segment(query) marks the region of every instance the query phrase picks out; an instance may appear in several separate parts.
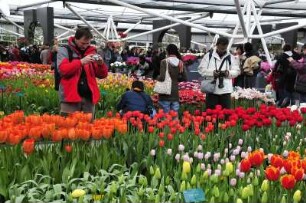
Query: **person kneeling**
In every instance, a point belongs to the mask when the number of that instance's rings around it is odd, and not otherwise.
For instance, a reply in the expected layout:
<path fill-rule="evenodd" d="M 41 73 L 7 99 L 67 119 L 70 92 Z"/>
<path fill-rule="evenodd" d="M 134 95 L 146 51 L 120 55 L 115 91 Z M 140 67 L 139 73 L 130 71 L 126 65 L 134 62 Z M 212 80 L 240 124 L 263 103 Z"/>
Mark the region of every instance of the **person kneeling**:
<path fill-rule="evenodd" d="M 117 109 L 120 113 L 122 115 L 129 111 L 139 111 L 141 112 L 152 116 L 154 110 L 153 105 L 153 103 L 149 95 L 147 95 L 144 91 L 144 86 L 143 82 L 139 81 L 134 81 L 132 84 L 132 88 L 131 90 L 127 90 L 122 96 L 120 101 L 117 105 Z"/>

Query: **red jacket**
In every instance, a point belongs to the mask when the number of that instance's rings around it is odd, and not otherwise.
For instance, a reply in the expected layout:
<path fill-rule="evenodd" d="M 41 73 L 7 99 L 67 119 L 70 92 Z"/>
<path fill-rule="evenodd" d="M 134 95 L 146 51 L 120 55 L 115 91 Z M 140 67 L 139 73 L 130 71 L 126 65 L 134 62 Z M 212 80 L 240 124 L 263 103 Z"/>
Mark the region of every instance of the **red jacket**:
<path fill-rule="evenodd" d="M 99 101 L 100 97 L 100 92 L 96 81 L 96 77 L 101 79 L 107 77 L 108 73 L 108 69 L 105 64 L 99 65 L 95 62 L 87 64 L 82 67 L 81 60 L 82 57 L 75 45 L 74 41 L 74 37 L 70 37 L 68 43 L 68 44 L 73 52 L 73 59 L 70 63 L 67 49 L 64 47 L 60 47 L 57 54 L 57 59 L 58 69 L 61 76 L 61 80 L 60 82 L 59 89 L 60 101 L 67 102 L 81 102 L 81 98 L 78 93 L 78 82 L 81 76 L 82 68 L 84 68 L 86 74 L 88 85 L 92 93 L 92 101 L 94 105 Z M 96 50 L 94 46 L 89 46 L 86 50 L 84 56 L 92 54 L 96 54 Z"/>

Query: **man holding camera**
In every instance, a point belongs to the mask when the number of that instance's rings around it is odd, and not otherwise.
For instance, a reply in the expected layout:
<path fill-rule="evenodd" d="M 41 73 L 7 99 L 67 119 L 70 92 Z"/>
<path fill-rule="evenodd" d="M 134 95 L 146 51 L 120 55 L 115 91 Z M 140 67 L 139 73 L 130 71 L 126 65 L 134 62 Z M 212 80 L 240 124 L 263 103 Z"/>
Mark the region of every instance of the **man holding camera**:
<path fill-rule="evenodd" d="M 212 81 L 215 85 L 214 91 L 206 94 L 206 109 L 214 109 L 216 105 L 220 105 L 224 108 L 231 109 L 231 94 L 233 91 L 233 84 L 232 79 L 236 77 L 240 74 L 239 62 L 239 58 L 234 56 L 227 52 L 227 47 L 229 42 L 227 38 L 221 36 L 217 41 L 216 48 L 207 53 L 202 60 L 200 65 L 198 68 L 199 73 L 204 77 L 213 79 Z"/>
<path fill-rule="evenodd" d="M 95 78 L 103 78 L 107 77 L 108 69 L 101 56 L 96 54 L 96 48 L 90 45 L 90 42 L 93 36 L 88 28 L 78 28 L 74 37 L 70 37 L 68 41 L 68 46 L 60 47 L 57 54 L 57 68 L 60 75 L 59 89 L 60 107 L 60 113 L 64 116 L 77 111 L 81 111 L 87 113 L 91 113 L 94 117 L 94 105 L 100 100 L 100 92 Z"/>

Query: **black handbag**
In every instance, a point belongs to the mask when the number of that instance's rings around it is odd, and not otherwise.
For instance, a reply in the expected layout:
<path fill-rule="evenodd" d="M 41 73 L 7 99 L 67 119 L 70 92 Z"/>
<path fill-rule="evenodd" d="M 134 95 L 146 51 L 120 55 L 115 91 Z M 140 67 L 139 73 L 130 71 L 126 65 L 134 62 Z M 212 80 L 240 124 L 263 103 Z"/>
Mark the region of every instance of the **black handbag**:
<path fill-rule="evenodd" d="M 298 80 L 298 76 L 297 74 L 296 79 L 294 86 L 295 91 L 299 93 L 305 94 L 306 92 L 306 81 L 302 81 Z"/>
<path fill-rule="evenodd" d="M 299 82 L 301 81 L 297 82 L 296 82 L 294 87 L 296 92 L 305 94 L 306 92 L 306 83 L 304 82 Z"/>

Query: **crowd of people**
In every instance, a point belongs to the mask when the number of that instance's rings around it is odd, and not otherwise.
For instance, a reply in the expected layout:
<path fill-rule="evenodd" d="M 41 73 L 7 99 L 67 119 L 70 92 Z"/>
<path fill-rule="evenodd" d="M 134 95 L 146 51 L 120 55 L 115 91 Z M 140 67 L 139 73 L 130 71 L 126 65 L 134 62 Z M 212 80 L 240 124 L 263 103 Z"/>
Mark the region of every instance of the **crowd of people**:
<path fill-rule="evenodd" d="M 146 49 L 135 47 L 130 49 L 127 47 L 121 50 L 112 43 L 108 43 L 104 46 L 96 47 L 91 45 L 92 35 L 88 28 L 79 28 L 76 32 L 74 37 L 69 37 L 68 44 L 60 47 L 56 38 L 52 43 L 52 48 L 47 43 L 39 47 L 34 45 L 20 49 L 16 46 L 5 47 L 0 45 L 1 61 L 23 61 L 34 63 L 50 64 L 55 74 L 55 87 L 60 97 L 60 110 L 62 115 L 66 115 L 76 111 L 82 111 L 94 114 L 94 107 L 100 97 L 98 87 L 95 78 L 106 78 L 113 62 L 126 62 L 131 57 L 137 57 L 139 61 L 131 72 L 131 76 L 135 77 L 135 81 L 118 102 L 117 109 L 123 114 L 131 109 L 152 114 L 152 100 L 144 91 L 144 84 L 138 79 L 142 77 L 151 78 L 157 81 L 165 81 L 165 75 L 169 73 L 171 80 L 171 94 L 159 94 L 159 105 L 165 112 L 174 111 L 179 112 L 179 104 L 178 83 L 187 80 L 186 64 L 184 64 L 178 47 L 170 43 L 165 50 L 157 49 Z M 306 44 L 300 54 L 288 44 L 284 45 L 282 54 L 276 56 L 272 65 L 268 62 L 266 56 L 260 51 L 255 51 L 251 43 L 236 46 L 236 51 L 228 52 L 228 38 L 220 37 L 214 47 L 205 54 L 198 68 L 198 72 L 203 78 L 201 90 L 206 93 L 206 108 L 214 108 L 217 104 L 225 108 L 231 108 L 231 95 L 236 85 L 245 88 L 257 88 L 263 91 L 269 83 L 276 93 L 277 106 L 283 107 L 306 102 Z M 198 52 L 189 50 L 182 50 L 186 52 Z"/>

